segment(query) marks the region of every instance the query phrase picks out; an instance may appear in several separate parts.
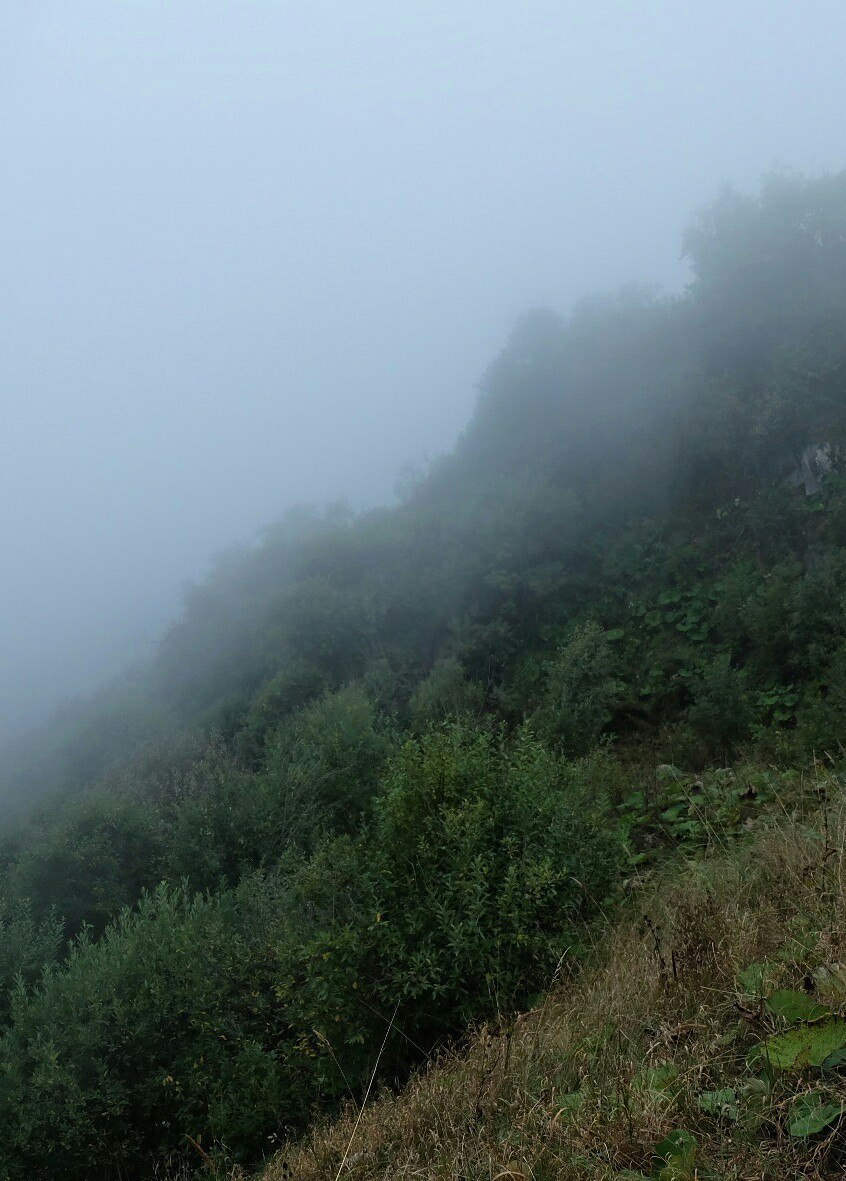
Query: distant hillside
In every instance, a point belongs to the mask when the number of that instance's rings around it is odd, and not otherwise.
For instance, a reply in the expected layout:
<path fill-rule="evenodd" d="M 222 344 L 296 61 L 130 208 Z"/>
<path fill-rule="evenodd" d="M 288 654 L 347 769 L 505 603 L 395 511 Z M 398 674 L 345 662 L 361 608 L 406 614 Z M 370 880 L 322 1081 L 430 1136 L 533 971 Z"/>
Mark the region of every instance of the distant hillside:
<path fill-rule="evenodd" d="M 726 192 L 695 219 L 684 241 L 693 279 L 680 297 L 633 290 L 583 303 L 565 318 L 540 309 L 525 316 L 483 378 L 476 412 L 453 451 L 409 485 L 400 505 L 356 516 L 341 507 L 292 514 L 194 588 L 151 664 L 73 708 L 6 755 L 3 778 L 11 819 L 0 848 L 0 1177 L 149 1177 L 154 1169 L 258 1167 L 274 1147 L 365 1092 L 378 1062 L 378 1085 L 399 1086 L 432 1054 L 487 1020 L 507 1021 L 559 977 L 571 980 L 639 878 L 719 841 L 740 846 L 776 809 L 811 808 L 815 766 L 840 774 L 846 676 L 846 174 L 814 180 L 776 173 L 751 197 Z"/>
<path fill-rule="evenodd" d="M 579 611 L 601 615 L 596 589 L 620 590 L 609 560 L 621 547 L 659 543 L 659 559 L 674 546 L 674 532 L 707 531 L 710 567 L 755 548 L 744 521 L 783 494 L 773 512 L 799 512 L 788 490 L 805 478 L 809 457 L 835 469 L 844 423 L 843 370 L 846 275 L 842 175 L 812 182 L 777 173 L 755 198 L 727 193 L 697 217 L 684 240 L 694 279 L 684 297 L 665 299 L 634 289 L 611 298 L 586 301 L 566 320 L 543 310 L 527 314 L 483 379 L 476 413 L 454 451 L 409 489 L 404 505 L 355 517 L 339 506 L 321 514 L 300 510 L 267 531 L 262 545 L 228 557 L 188 596 L 182 618 L 165 638 L 149 676 L 63 712 L 50 734 L 39 733 L 5 772 L 6 793 L 18 799 L 45 785 L 78 786 L 150 736 L 187 724 L 255 731 L 262 709 L 273 721 L 327 689 L 364 676 L 381 675 L 387 704 L 403 713 L 414 687 L 441 658 L 455 658 L 486 691 L 490 709 L 502 709 L 494 691 L 513 676 L 515 652 L 552 647 Z M 801 548 L 805 538 L 762 537 L 770 558 Z M 716 530 L 713 513 L 727 514 Z M 806 528 L 800 512 L 793 532 Z"/>

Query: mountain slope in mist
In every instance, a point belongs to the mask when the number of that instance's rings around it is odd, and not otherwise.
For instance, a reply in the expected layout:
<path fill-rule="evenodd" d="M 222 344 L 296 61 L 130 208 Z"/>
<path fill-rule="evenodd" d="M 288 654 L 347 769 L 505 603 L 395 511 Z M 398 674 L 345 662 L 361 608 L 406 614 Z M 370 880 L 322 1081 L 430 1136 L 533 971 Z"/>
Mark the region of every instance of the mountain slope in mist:
<path fill-rule="evenodd" d="M 356 516 L 340 507 L 291 515 L 193 589 L 151 666 L 68 713 L 5 760 L 6 798 L 20 811 L 0 849 L 0 1018 L 0 1162 L 7 1177 L 144 1176 L 166 1161 L 219 1169 L 260 1162 L 275 1142 L 364 1090 L 378 1057 L 383 1081 L 400 1083 L 426 1055 L 476 1022 L 515 1011 L 559 973 L 572 973 L 631 878 L 680 847 L 695 853 L 714 830 L 738 840 L 786 790 L 804 791 L 798 771 L 826 752 L 836 764 L 846 695 L 846 483 L 841 465 L 846 425 L 846 175 L 811 180 L 777 173 L 753 197 L 726 193 L 695 219 L 684 243 L 694 278 L 681 298 L 633 289 L 580 305 L 566 319 L 542 310 L 526 315 L 484 377 L 476 412 L 452 453 L 408 483 L 400 506 Z M 739 759 L 752 769 L 739 787 L 720 774 Z M 387 1025 L 397 1033 L 380 1057 Z"/>

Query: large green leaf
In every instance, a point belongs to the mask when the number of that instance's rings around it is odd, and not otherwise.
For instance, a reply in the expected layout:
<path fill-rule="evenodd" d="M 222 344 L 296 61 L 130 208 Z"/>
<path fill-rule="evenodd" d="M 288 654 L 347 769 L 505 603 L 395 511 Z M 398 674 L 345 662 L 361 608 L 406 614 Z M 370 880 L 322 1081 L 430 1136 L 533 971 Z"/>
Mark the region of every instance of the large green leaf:
<path fill-rule="evenodd" d="M 795 1138 L 804 1138 L 817 1134 L 840 1118 L 844 1110 L 842 1104 L 826 1103 L 818 1095 L 810 1094 L 798 1097 L 792 1105 L 788 1124 L 789 1134 Z"/>
<path fill-rule="evenodd" d="M 841 1048 L 828 1055 L 821 1065 L 821 1068 L 824 1074 L 834 1075 L 843 1070 L 846 1065 L 846 1048 Z"/>
<path fill-rule="evenodd" d="M 650 1090 L 671 1095 L 678 1091 L 679 1070 L 673 1063 L 666 1063 L 650 1069 L 646 1072 L 646 1081 Z"/>
<path fill-rule="evenodd" d="M 657 1181 L 693 1181 L 695 1173 L 696 1140 L 688 1131 L 681 1129 L 671 1132 L 655 1149 L 656 1166 L 653 1174 Z"/>
<path fill-rule="evenodd" d="M 807 1066 L 820 1067 L 829 1056 L 846 1045 L 846 1021 L 839 1019 L 829 1019 L 812 1024 L 801 1025 L 770 1037 L 764 1044 L 765 1057 L 772 1066 L 783 1070 L 797 1069 Z"/>
<path fill-rule="evenodd" d="M 732 1088 L 723 1088 L 716 1091 L 707 1091 L 700 1094 L 697 1101 L 699 1106 L 711 1115 L 735 1121 L 739 1119 L 739 1112 L 736 1093 Z"/>
<path fill-rule="evenodd" d="M 739 988 L 743 994 L 761 998 L 768 990 L 768 985 L 778 970 L 777 966 L 766 962 L 751 963 L 747 968 L 738 971 L 737 977 Z"/>
<path fill-rule="evenodd" d="M 829 1008 L 814 1001 L 804 993 L 790 989 L 781 989 L 771 994 L 766 1001 L 766 1008 L 771 1015 L 782 1018 L 792 1023 L 797 1022 L 813 1022 L 832 1015 Z"/>

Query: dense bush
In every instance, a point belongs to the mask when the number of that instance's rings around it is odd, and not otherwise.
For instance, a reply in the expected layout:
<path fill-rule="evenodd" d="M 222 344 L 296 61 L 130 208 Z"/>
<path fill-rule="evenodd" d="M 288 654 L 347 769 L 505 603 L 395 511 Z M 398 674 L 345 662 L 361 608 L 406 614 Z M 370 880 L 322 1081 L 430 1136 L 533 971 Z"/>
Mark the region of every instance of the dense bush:
<path fill-rule="evenodd" d="M 577 775 L 527 733 L 509 747 L 494 735 L 459 726 L 433 731 L 418 742 L 408 742 L 392 764 L 376 806 L 376 818 L 365 848 L 381 917 L 378 948 L 389 985 L 383 1003 L 399 1002 L 407 1025 L 426 1030 L 458 1027 L 482 1014 L 510 1010 L 527 992 L 548 982 L 566 951 L 577 956 L 582 923 L 591 917 L 614 883 L 621 848 L 603 800 L 581 792 Z"/>
<path fill-rule="evenodd" d="M 48 814 L 36 818 L 27 831 L 26 838 L 12 867 L 6 872 L 5 888 L 12 897 L 30 898 L 38 913 L 44 913 L 59 905 L 69 931 L 74 934 L 86 923 L 98 931 L 126 905 L 134 902 L 145 887 L 155 884 L 161 875 L 163 856 L 159 821 L 153 809 L 128 797 L 102 791 L 90 792 Z"/>
<path fill-rule="evenodd" d="M 48 968 L 41 983 L 13 995 L 9 1030 L 0 1042 L 0 1158 L 5 1176 L 82 1178 L 123 1175 L 128 1168 L 140 1176 L 154 1155 L 189 1146 L 188 1135 L 211 1152 L 219 1140 L 236 1153 L 248 1147 L 253 1154 L 268 1129 L 285 1120 L 296 1077 L 273 1052 L 273 1033 L 280 1019 L 274 1005 L 273 907 L 257 885 L 247 881 L 236 893 L 206 899 L 163 887 L 143 897 L 136 911 L 125 911 L 97 944 L 84 938 L 74 946 L 65 965 Z"/>
<path fill-rule="evenodd" d="M 583 930 L 613 883 L 621 849 L 599 801 L 585 799 L 572 772 L 527 735 L 511 748 L 492 736 L 455 727 L 406 744 L 389 766 L 371 827 L 356 841 L 336 836 L 308 856 L 289 854 L 275 877 L 246 876 L 235 890 L 204 896 L 164 885 L 124 912 L 96 943 L 86 934 L 73 945 L 65 964 L 50 963 L 43 976 L 12 992 L 9 1030 L 0 1041 L 0 1117 L 8 1130 L 0 1143 L 0 1159 L 11 1177 L 112 1175 L 175 1151 L 191 1157 L 193 1142 L 215 1156 L 254 1159 L 270 1135 L 301 1124 L 317 1102 L 335 1099 L 367 1079 L 390 1009 L 403 1032 L 424 1048 L 442 1034 L 458 1032 L 468 1020 L 510 1008 L 551 978 L 565 953 L 576 954 Z M 44 958 L 55 955 L 55 931 L 45 927 L 39 937 L 52 940 Z"/>
<path fill-rule="evenodd" d="M 417 686 L 410 700 L 409 709 L 412 728 L 418 733 L 426 730 L 428 726 L 462 718 L 480 721 L 485 703 L 485 694 L 482 686 L 468 678 L 460 662 L 455 657 L 446 657 L 436 661 L 431 671 Z"/>
<path fill-rule="evenodd" d="M 693 699 L 687 713 L 688 720 L 718 758 L 726 756 L 748 733 L 751 720 L 751 710 L 747 690 L 745 672 L 732 667 L 729 654 L 720 654 L 708 663 L 696 676 L 692 687 Z"/>
<path fill-rule="evenodd" d="M 620 664 L 603 630 L 593 621 L 576 628 L 567 642 L 546 665 L 546 677 L 542 701 L 533 718 L 533 723 L 539 734 L 571 755 L 582 754 L 589 750 L 612 720 L 623 699 L 625 688 L 619 676 Z"/>
<path fill-rule="evenodd" d="M 64 943 L 64 923 L 55 910 L 42 917 L 34 917 L 29 900 L 13 898 L 0 900 L 0 1027 L 7 1023 L 13 989 L 19 985 L 29 986 L 39 979 L 44 968 L 58 962 Z"/>
<path fill-rule="evenodd" d="M 369 804 L 392 744 L 391 724 L 379 716 L 367 694 L 361 686 L 353 684 L 332 693 L 327 693 L 283 723 L 269 742 L 260 785 L 268 800 L 268 810 L 276 812 L 276 850 L 321 826 L 339 829 L 352 829 Z"/>

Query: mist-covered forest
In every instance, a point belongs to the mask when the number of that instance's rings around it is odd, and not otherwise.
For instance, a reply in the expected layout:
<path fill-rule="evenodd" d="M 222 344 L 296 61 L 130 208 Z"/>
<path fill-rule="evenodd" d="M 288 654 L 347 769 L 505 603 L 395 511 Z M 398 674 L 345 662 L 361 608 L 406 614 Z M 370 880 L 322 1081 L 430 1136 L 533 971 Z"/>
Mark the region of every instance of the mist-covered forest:
<path fill-rule="evenodd" d="M 534 1006 L 553 983 L 566 988 L 643 883 L 719 840 L 742 846 L 778 806 L 804 807 L 806 777 L 824 765 L 834 792 L 841 779 L 846 660 L 846 174 L 807 178 L 780 169 L 749 194 L 727 189 L 692 219 L 682 244 L 692 280 L 678 296 L 634 287 L 580 303 L 568 315 L 528 310 L 483 376 L 474 413 L 451 453 L 405 478 L 398 505 L 355 514 L 343 506 L 291 513 L 193 587 L 150 663 L 63 711 L 3 753 L 5 820 L 0 846 L 0 1169 L 6 1178 L 119 1178 L 259 1168 L 278 1147 L 377 1087 L 399 1088 L 434 1055 L 461 1044 L 468 1030 Z M 835 1071 L 827 1084 L 838 1103 L 842 1084 Z"/>

